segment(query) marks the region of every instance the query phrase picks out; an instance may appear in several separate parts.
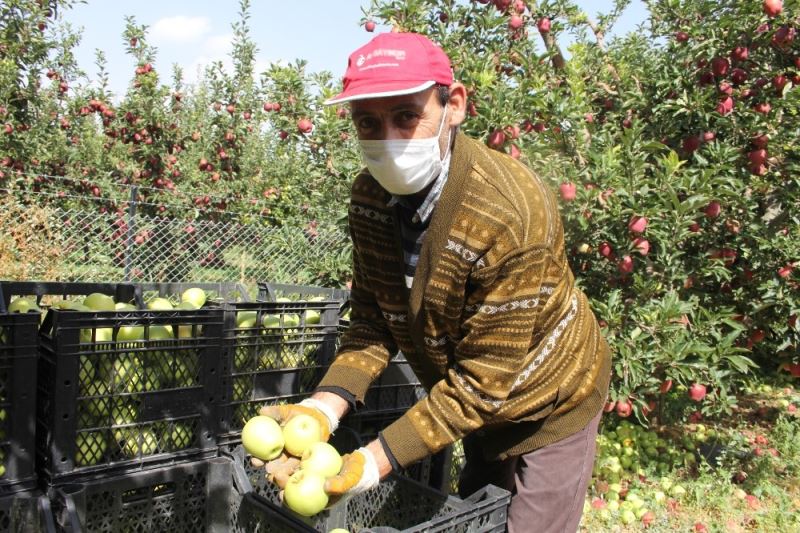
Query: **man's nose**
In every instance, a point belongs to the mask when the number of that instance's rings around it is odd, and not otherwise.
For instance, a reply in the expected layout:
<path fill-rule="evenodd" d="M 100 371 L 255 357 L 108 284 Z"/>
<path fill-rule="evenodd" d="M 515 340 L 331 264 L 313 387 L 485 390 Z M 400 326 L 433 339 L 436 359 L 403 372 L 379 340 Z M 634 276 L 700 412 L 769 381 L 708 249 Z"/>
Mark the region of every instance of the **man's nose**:
<path fill-rule="evenodd" d="M 384 126 L 382 133 L 382 140 L 395 140 L 402 139 L 406 138 L 403 131 L 399 128 L 395 127 L 390 124 Z"/>

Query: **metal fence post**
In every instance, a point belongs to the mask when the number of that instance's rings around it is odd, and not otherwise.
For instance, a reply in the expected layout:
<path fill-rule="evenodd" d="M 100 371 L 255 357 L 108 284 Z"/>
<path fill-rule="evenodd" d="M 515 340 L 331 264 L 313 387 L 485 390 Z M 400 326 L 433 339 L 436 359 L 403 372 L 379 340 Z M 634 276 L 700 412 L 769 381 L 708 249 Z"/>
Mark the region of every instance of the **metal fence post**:
<path fill-rule="evenodd" d="M 131 187 L 128 214 L 128 218 L 126 242 L 125 258 L 124 281 L 127 282 L 131 281 L 131 266 L 134 247 L 135 220 L 136 212 L 136 203 L 138 192 L 138 187 L 134 185 Z"/>

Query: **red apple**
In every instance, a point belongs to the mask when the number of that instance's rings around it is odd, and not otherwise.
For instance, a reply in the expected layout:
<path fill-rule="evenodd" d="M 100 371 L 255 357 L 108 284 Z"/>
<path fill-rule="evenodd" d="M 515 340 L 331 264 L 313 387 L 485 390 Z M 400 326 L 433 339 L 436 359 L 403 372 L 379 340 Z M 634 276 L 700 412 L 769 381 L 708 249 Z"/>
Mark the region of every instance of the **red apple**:
<path fill-rule="evenodd" d="M 633 244 L 636 249 L 641 255 L 646 256 L 648 255 L 650 248 L 649 241 L 641 237 L 637 237 L 637 238 L 633 240 Z"/>
<path fill-rule="evenodd" d="M 297 123 L 297 127 L 300 132 L 306 134 L 311 132 L 313 128 L 313 125 L 310 119 L 302 118 Z"/>
<path fill-rule="evenodd" d="M 783 90 L 786 85 L 788 80 L 785 75 L 775 75 L 772 80 L 772 84 L 777 94 L 781 95 Z"/>
<path fill-rule="evenodd" d="M 506 140 L 505 135 L 501 129 L 494 129 L 490 134 L 487 143 L 489 147 L 496 149 L 502 147 Z"/>
<path fill-rule="evenodd" d="M 662 394 L 665 394 L 670 391 L 673 385 L 673 381 L 670 379 L 665 379 L 662 383 L 659 389 Z"/>
<path fill-rule="evenodd" d="M 598 250 L 599 252 L 603 257 L 610 258 L 613 252 L 612 248 L 608 242 L 603 242 L 599 245 Z"/>
<path fill-rule="evenodd" d="M 521 155 L 521 151 L 517 145 L 512 143 L 510 146 L 510 150 L 509 154 L 512 158 L 517 159 L 519 159 Z"/>
<path fill-rule="evenodd" d="M 370 20 L 365 23 L 364 27 L 367 32 L 374 32 L 376 26 L 375 22 Z"/>
<path fill-rule="evenodd" d="M 780 277 L 785 279 L 790 277 L 793 271 L 793 264 L 789 263 L 784 266 L 779 268 L 778 270 L 778 274 Z"/>
<path fill-rule="evenodd" d="M 722 115 L 726 115 L 730 113 L 733 109 L 734 105 L 734 101 L 732 97 L 728 96 L 723 96 L 720 100 L 716 108 L 717 112 Z"/>
<path fill-rule="evenodd" d="M 551 29 L 551 20 L 547 17 L 543 17 L 538 20 L 537 25 L 538 30 L 543 34 L 549 33 Z"/>
<path fill-rule="evenodd" d="M 732 82 L 736 85 L 740 85 L 747 81 L 748 77 L 747 73 L 744 69 L 738 68 L 734 68 L 731 74 L 731 78 Z"/>
<path fill-rule="evenodd" d="M 617 401 L 615 410 L 618 416 L 625 418 L 629 417 L 632 413 L 632 405 L 628 399 L 623 399 Z"/>
<path fill-rule="evenodd" d="M 752 151 L 748 153 L 748 158 L 751 164 L 756 165 L 761 165 L 765 163 L 767 158 L 767 150 L 763 149 L 757 149 Z"/>
<path fill-rule="evenodd" d="M 700 145 L 700 139 L 696 136 L 691 136 L 684 139 L 682 144 L 684 151 L 690 154 L 697 150 Z"/>
<path fill-rule="evenodd" d="M 561 198 L 565 201 L 569 202 L 574 200 L 576 196 L 576 187 L 574 183 L 569 182 L 565 182 L 560 184 L 560 190 Z"/>
<path fill-rule="evenodd" d="M 628 274 L 632 272 L 634 268 L 633 260 L 630 255 L 625 255 L 620 261 L 618 265 L 618 270 L 624 274 Z"/>
<path fill-rule="evenodd" d="M 741 62 L 747 60 L 749 56 L 749 49 L 745 46 L 736 46 L 731 53 L 731 59 Z"/>
<path fill-rule="evenodd" d="M 783 0 L 763 0 L 763 10 L 766 15 L 770 17 L 775 17 L 781 13 L 783 9 Z"/>
<path fill-rule="evenodd" d="M 688 33 L 684 31 L 679 31 L 674 33 L 674 35 L 677 42 L 683 43 L 689 40 L 690 37 Z"/>
<path fill-rule="evenodd" d="M 643 216 L 639 216 L 635 215 L 630 220 L 628 225 L 628 229 L 633 233 L 642 233 L 646 230 L 648 222 L 647 218 Z"/>
<path fill-rule="evenodd" d="M 730 65 L 728 59 L 721 57 L 714 57 L 711 62 L 711 69 L 715 76 L 720 77 L 725 76 L 728 72 Z"/>
<path fill-rule="evenodd" d="M 523 19 L 519 15 L 515 14 L 511 16 L 509 20 L 508 25 L 510 29 L 515 30 L 519 29 L 523 24 Z"/>
<path fill-rule="evenodd" d="M 689 388 L 688 392 L 690 399 L 696 402 L 702 401 L 706 395 L 707 391 L 706 386 L 698 383 L 693 383 Z"/>
<path fill-rule="evenodd" d="M 771 110 L 771 105 L 767 102 L 761 102 L 756 104 L 753 108 L 756 112 L 764 114 L 768 114 Z"/>
<path fill-rule="evenodd" d="M 756 147 L 760 149 L 764 149 L 768 145 L 769 139 L 768 135 L 764 134 L 755 136 L 751 140 L 752 144 Z"/>
<path fill-rule="evenodd" d="M 703 142 L 711 142 L 715 140 L 716 136 L 715 132 L 711 131 L 707 131 L 702 134 L 702 138 Z"/>
<path fill-rule="evenodd" d="M 616 401 L 607 401 L 604 406 L 603 409 L 604 413 L 609 413 L 615 410 L 616 405 Z"/>
<path fill-rule="evenodd" d="M 716 218 L 720 215 L 721 209 L 721 205 L 717 200 L 709 202 L 705 209 L 705 213 L 706 217 L 711 218 Z"/>

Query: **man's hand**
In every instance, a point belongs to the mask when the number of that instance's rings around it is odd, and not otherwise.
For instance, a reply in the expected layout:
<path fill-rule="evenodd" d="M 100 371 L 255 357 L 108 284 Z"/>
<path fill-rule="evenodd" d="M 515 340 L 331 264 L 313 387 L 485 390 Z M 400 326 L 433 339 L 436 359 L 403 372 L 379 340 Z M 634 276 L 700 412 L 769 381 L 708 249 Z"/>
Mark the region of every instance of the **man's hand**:
<path fill-rule="evenodd" d="M 283 453 L 279 457 L 266 463 L 255 457 L 251 458 L 251 463 L 254 467 L 259 468 L 266 466 L 266 476 L 269 481 L 275 484 L 282 490 L 284 489 L 289 477 L 299 468 L 300 463 L 300 459 Z"/>
<path fill-rule="evenodd" d="M 343 465 L 339 474 L 326 479 L 324 489 L 335 503 L 342 496 L 361 493 L 377 486 L 380 480 L 380 475 L 376 459 L 370 450 L 363 447 L 343 457 Z"/>
<path fill-rule="evenodd" d="M 306 403 L 309 400 L 305 400 L 298 404 L 286 404 L 265 406 L 260 409 L 258 414 L 270 417 L 277 421 L 282 427 L 293 418 L 302 414 L 309 415 L 318 421 L 320 425 L 323 441 L 327 441 L 331 433 L 334 429 L 332 422 L 323 412 L 318 405 L 313 406 Z M 339 421 L 335 421 L 337 426 Z"/>

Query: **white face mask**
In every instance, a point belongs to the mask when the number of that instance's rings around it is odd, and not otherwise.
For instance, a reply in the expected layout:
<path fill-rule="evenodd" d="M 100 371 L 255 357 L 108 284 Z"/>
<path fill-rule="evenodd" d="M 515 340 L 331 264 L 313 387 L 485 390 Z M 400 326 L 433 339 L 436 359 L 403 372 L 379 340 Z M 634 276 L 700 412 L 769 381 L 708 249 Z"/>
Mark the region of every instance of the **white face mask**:
<path fill-rule="evenodd" d="M 371 174 L 385 190 L 396 195 L 407 195 L 419 192 L 432 182 L 442 171 L 442 159 L 439 138 L 442 132 L 447 114 L 445 107 L 438 132 L 434 137 L 418 139 L 378 140 L 359 140 L 364 161 Z M 448 131 L 448 151 L 450 143 L 450 135 Z"/>

